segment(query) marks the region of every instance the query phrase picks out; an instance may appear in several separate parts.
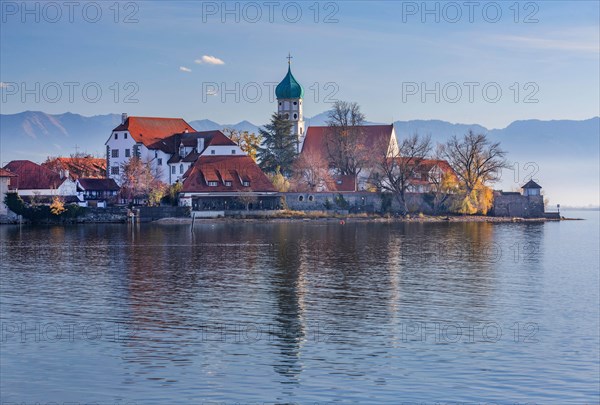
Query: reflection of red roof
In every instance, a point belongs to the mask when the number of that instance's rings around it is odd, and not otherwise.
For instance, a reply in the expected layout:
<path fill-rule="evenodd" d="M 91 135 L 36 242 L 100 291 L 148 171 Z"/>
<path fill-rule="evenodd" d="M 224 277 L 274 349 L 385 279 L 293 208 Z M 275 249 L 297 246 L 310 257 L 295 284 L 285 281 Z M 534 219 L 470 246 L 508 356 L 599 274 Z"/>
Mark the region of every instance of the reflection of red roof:
<path fill-rule="evenodd" d="M 183 192 L 231 192 L 242 191 L 265 192 L 276 192 L 271 182 L 254 161 L 249 156 L 239 155 L 234 156 L 230 155 L 222 156 L 211 156 L 201 156 L 188 170 L 184 175 Z M 208 186 L 207 181 L 218 181 L 218 186 Z M 232 186 L 227 186 L 223 185 L 225 180 L 232 181 Z M 242 181 L 250 181 L 250 187 L 243 186 Z M 216 175 L 216 180 L 212 177 Z"/>
<path fill-rule="evenodd" d="M 81 177 L 98 178 L 105 177 L 106 173 L 106 159 L 87 157 L 58 157 L 41 164 L 49 169 L 58 173 L 62 170 L 68 170 L 71 177 L 75 179 Z"/>
<path fill-rule="evenodd" d="M 195 132 L 195 129 L 190 126 L 186 121 L 180 118 L 137 117 L 128 117 L 124 124 L 118 126 L 112 131 L 128 131 L 136 142 L 142 143 L 147 146 L 159 140 L 178 133 L 182 133 L 186 131 Z"/>
<path fill-rule="evenodd" d="M 65 179 L 61 179 L 59 174 L 43 166 L 37 164 L 28 160 L 15 160 L 7 164 L 4 168 L 9 171 L 18 176 L 18 178 L 11 182 L 10 189 L 24 189 L 28 190 L 33 189 L 56 189 L 63 183 Z"/>
<path fill-rule="evenodd" d="M 360 131 L 357 146 L 372 152 L 374 156 L 384 156 L 389 146 L 390 140 L 393 134 L 393 125 L 368 125 L 358 127 Z M 327 146 L 327 138 L 332 134 L 330 126 L 310 126 L 307 130 L 301 153 L 304 154 L 310 154 L 316 157 L 329 160 L 329 156 Z"/>
<path fill-rule="evenodd" d="M 79 184 L 78 187 L 86 191 L 118 191 L 119 187 L 116 183 L 113 178 L 79 178 L 78 181 Z"/>

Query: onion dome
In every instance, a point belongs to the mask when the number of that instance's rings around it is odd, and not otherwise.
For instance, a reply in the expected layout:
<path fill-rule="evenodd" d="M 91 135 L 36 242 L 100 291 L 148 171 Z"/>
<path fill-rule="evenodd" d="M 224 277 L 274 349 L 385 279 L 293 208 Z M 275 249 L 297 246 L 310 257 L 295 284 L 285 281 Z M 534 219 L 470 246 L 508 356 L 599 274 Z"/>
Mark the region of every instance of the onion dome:
<path fill-rule="evenodd" d="M 288 99 L 303 98 L 304 92 L 303 88 L 296 80 L 291 72 L 291 67 L 288 67 L 288 71 L 287 74 L 281 82 L 277 86 L 275 92 L 277 99 Z"/>

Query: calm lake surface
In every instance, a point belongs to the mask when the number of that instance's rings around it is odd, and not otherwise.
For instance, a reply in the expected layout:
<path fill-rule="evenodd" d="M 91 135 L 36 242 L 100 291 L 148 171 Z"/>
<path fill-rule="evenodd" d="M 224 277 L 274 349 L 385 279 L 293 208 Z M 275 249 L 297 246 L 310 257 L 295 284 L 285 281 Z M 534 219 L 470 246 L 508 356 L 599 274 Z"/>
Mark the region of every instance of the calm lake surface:
<path fill-rule="evenodd" d="M 1 313 L 2 329 L 0 383 L 1 403 L 133 403 L 137 404 L 266 403 L 483 403 L 594 404 L 600 402 L 599 335 L 599 212 L 566 212 L 588 220 L 553 223 L 474 223 L 404 224 L 319 222 L 198 224 L 192 234 L 189 225 L 86 225 L 63 227 L 1 226 Z"/>

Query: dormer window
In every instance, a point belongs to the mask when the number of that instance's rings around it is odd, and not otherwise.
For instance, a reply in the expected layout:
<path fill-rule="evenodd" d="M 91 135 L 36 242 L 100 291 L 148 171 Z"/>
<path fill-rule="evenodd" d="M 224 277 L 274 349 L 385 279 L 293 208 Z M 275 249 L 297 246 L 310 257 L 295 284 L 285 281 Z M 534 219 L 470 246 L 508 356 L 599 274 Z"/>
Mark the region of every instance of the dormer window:
<path fill-rule="evenodd" d="M 209 181 L 208 184 L 209 187 L 214 187 L 218 186 L 218 182 L 216 181 Z"/>
<path fill-rule="evenodd" d="M 230 181 L 225 181 L 225 183 L 224 183 L 226 187 L 230 187 L 232 186 L 232 182 Z"/>
<path fill-rule="evenodd" d="M 248 187 L 250 186 L 250 182 L 248 181 L 243 181 L 243 185 L 244 187 Z"/>

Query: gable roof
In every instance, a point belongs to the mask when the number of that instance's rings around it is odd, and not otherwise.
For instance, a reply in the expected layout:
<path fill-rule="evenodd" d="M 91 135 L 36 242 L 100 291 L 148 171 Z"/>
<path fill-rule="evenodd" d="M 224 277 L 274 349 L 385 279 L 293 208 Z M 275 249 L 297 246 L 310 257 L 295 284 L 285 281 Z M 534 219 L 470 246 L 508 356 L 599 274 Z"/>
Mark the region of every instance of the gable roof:
<path fill-rule="evenodd" d="M 251 157 L 243 155 L 228 155 L 224 156 L 214 155 L 208 156 L 200 156 L 197 160 L 184 175 L 184 180 L 182 190 L 185 193 L 204 192 L 208 193 L 213 192 L 276 192 L 276 190 L 268 178 L 254 161 Z M 218 181 L 218 186 L 208 186 L 207 181 Z M 242 181 L 250 181 L 250 187 L 243 186 Z M 232 186 L 225 186 L 223 181 L 232 181 Z"/>
<path fill-rule="evenodd" d="M 78 182 L 78 187 L 84 190 L 103 191 L 117 191 L 120 189 L 114 179 L 110 178 L 80 178 L 76 181 Z"/>
<path fill-rule="evenodd" d="M 178 133 L 182 133 L 186 131 L 195 132 L 195 129 L 189 125 L 186 121 L 180 118 L 139 117 L 132 116 L 127 118 L 124 124 L 122 124 L 113 129 L 113 131 L 128 131 L 136 142 L 141 143 L 148 146 L 159 140 Z"/>
<path fill-rule="evenodd" d="M 18 176 L 16 180 L 11 182 L 10 189 L 56 189 L 67 179 L 65 178 L 61 179 L 59 174 L 43 166 L 27 160 L 17 160 L 9 162 L 9 163 L 3 168 Z"/>
<path fill-rule="evenodd" d="M 366 125 L 358 127 L 360 131 L 358 142 L 358 146 L 371 151 L 375 154 L 385 155 L 389 146 L 390 140 L 394 132 L 394 128 L 391 123 L 390 125 Z M 329 126 L 312 126 L 307 129 L 306 136 L 302 148 L 301 154 L 313 154 L 317 157 L 329 160 L 329 155 L 327 147 L 327 139 L 332 130 Z M 385 146 L 386 150 L 382 150 Z"/>
<path fill-rule="evenodd" d="M 523 189 L 529 188 L 530 189 L 541 189 L 542 187 L 534 181 L 532 180 L 531 180 L 526 183 L 526 184 L 521 187 Z"/>
<path fill-rule="evenodd" d="M 9 171 L 2 168 L 0 168 L 0 177 L 17 177 L 17 175 Z"/>
<path fill-rule="evenodd" d="M 146 146 L 150 149 L 157 149 L 169 154 L 177 154 L 180 143 L 187 147 L 196 147 L 199 138 L 204 138 L 204 147 L 220 145 L 229 145 L 236 146 L 238 145 L 225 135 L 220 130 L 211 130 L 213 131 L 208 131 L 181 133 L 176 133 L 158 140 L 151 144 Z M 200 153 L 203 151 L 197 151 Z"/>

